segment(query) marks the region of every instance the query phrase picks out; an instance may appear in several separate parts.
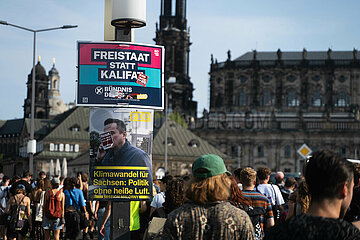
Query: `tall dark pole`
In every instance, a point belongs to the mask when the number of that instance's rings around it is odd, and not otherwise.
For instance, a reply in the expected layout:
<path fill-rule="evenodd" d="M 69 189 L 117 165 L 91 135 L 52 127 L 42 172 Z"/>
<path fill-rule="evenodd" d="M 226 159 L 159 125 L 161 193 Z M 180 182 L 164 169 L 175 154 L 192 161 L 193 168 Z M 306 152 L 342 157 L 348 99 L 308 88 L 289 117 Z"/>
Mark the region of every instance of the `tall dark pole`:
<path fill-rule="evenodd" d="M 164 152 L 164 164 L 165 174 L 167 173 L 168 163 L 167 159 L 168 155 L 168 141 L 167 143 L 168 137 L 168 93 L 165 91 L 165 124 L 165 138 L 164 143 L 165 147 Z"/>
<path fill-rule="evenodd" d="M 112 201 L 111 211 L 110 226 L 110 239 L 115 240 L 131 240 L 130 226 L 131 204 L 130 200 L 127 201 Z M 132 42 L 132 29 L 125 29 L 115 28 L 115 41 Z"/>

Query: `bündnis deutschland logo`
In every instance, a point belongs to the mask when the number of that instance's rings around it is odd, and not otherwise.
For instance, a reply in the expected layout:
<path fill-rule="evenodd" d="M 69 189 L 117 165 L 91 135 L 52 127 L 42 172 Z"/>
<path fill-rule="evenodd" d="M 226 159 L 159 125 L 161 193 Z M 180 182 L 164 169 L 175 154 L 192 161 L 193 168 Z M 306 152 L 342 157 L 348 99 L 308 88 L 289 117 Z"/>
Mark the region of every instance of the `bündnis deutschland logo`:
<path fill-rule="evenodd" d="M 95 93 L 98 95 L 101 95 L 103 92 L 103 88 L 101 86 L 97 86 L 95 89 Z"/>

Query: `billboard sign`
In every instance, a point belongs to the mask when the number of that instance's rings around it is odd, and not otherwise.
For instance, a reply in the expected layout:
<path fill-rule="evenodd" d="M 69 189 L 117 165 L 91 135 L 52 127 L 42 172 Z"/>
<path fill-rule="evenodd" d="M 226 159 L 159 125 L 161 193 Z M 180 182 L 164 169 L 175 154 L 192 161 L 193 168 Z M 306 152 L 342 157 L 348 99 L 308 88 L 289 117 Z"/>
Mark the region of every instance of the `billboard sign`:
<path fill-rule="evenodd" d="M 76 104 L 79 106 L 129 107 L 159 109 L 163 109 L 164 80 L 164 47 L 155 45 L 136 44 L 125 42 L 78 42 L 78 77 L 76 95 Z"/>
<path fill-rule="evenodd" d="M 151 159 L 153 136 L 153 110 L 147 110 L 127 108 L 90 108 L 90 156 L 89 173 L 90 177 L 89 184 L 89 198 L 95 200 L 117 201 L 126 200 L 148 200 L 152 194 L 152 163 Z"/>

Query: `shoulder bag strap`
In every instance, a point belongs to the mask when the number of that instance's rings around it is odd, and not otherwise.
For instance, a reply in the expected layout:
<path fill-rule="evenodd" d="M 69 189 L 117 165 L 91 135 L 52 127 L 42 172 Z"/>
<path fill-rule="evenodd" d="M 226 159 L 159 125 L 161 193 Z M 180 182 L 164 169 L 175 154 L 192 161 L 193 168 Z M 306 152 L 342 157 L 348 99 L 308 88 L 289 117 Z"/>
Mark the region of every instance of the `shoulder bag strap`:
<path fill-rule="evenodd" d="M 276 191 L 273 186 L 273 184 L 271 184 L 271 186 L 274 192 L 275 196 L 275 205 L 278 205 L 278 201 L 276 193 Z"/>
<path fill-rule="evenodd" d="M 43 205 L 44 203 L 44 201 L 45 191 L 42 191 L 41 194 L 40 199 L 39 203 L 40 201 L 40 205 Z"/>
<path fill-rule="evenodd" d="M 70 197 L 76 206 L 75 207 L 77 211 L 80 211 L 80 209 L 77 203 L 73 197 L 71 193 L 73 191 L 69 190 L 68 189 Z"/>
<path fill-rule="evenodd" d="M 25 197 L 25 195 L 24 195 L 19 202 L 20 203 L 17 203 L 15 195 L 14 197 L 15 203 L 16 205 L 20 205 Z"/>

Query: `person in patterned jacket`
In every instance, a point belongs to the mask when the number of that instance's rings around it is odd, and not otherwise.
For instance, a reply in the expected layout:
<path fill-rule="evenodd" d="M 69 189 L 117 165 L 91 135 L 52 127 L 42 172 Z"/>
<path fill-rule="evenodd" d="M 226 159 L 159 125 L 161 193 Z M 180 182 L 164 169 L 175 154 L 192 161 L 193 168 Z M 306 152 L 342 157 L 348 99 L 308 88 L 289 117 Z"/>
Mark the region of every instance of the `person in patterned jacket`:
<path fill-rule="evenodd" d="M 194 240 L 201 239 L 238 239 L 251 240 L 255 239 L 253 225 L 247 213 L 228 202 L 230 194 L 230 187 L 231 183 L 227 174 L 230 174 L 225 167 L 223 159 L 216 155 L 211 154 L 200 156 L 196 161 L 194 161 L 192 169 L 193 177 L 186 191 L 186 196 L 190 201 L 179 208 L 173 211 L 169 214 L 165 223 L 163 232 L 162 239 L 190 239 Z"/>

